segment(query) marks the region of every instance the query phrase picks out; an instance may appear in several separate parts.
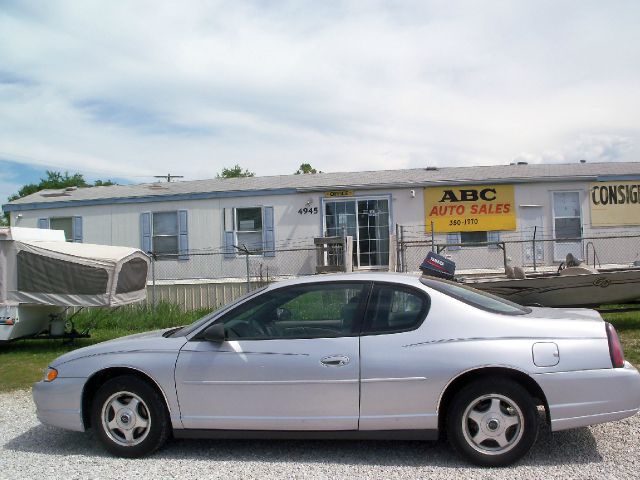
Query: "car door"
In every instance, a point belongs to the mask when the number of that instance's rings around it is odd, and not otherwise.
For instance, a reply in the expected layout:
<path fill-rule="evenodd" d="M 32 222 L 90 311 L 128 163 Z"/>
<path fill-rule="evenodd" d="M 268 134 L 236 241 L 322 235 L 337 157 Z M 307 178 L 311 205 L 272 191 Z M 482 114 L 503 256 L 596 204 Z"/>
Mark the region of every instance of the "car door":
<path fill-rule="evenodd" d="M 276 430 L 354 430 L 358 428 L 359 406 L 359 343 L 358 334 L 366 300 L 371 285 L 367 282 L 323 282 L 286 287 L 270 290 L 240 305 L 215 321 L 224 323 L 226 341 L 215 342 L 193 338 L 181 349 L 176 366 L 176 385 L 183 426 L 187 428 L 209 429 Z"/>
<path fill-rule="evenodd" d="M 364 430 L 430 429 L 437 428 L 437 412 L 429 412 L 425 400 L 429 391 L 429 382 L 426 376 L 429 366 L 425 364 L 422 349 L 406 348 L 411 344 L 416 342 L 416 332 L 426 318 L 429 308 L 429 298 L 424 291 L 398 284 L 376 282 L 373 288 L 365 317 L 361 340 L 361 407 L 359 429 Z"/>

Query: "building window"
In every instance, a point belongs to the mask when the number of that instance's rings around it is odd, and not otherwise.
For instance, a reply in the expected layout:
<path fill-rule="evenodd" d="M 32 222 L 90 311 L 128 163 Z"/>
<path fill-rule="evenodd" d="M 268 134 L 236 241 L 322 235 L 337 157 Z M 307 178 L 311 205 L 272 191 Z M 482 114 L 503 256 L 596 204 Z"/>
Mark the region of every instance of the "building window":
<path fill-rule="evenodd" d="M 262 207 L 253 207 L 249 208 L 235 208 L 235 229 L 237 245 L 241 247 L 243 246 L 253 253 L 261 253 L 263 248 Z"/>
<path fill-rule="evenodd" d="M 568 191 L 566 192 L 553 192 L 553 207 L 554 235 L 556 240 L 554 243 L 554 261 L 564 261 L 569 252 L 577 258 L 582 258 L 583 247 L 581 239 L 582 235 L 582 224 L 580 198 L 580 193 L 575 191 Z"/>
<path fill-rule="evenodd" d="M 157 255 L 176 255 L 179 253 L 178 242 L 178 216 L 177 211 L 172 211 L 168 212 L 152 212 L 152 251 Z"/>
<path fill-rule="evenodd" d="M 38 218 L 38 228 L 43 229 L 60 230 L 64 232 L 65 240 L 68 242 L 82 243 L 83 239 L 83 235 L 82 216 L 71 216 L 69 217 L 60 217 Z"/>
<path fill-rule="evenodd" d="M 156 212 L 141 212 L 140 217 L 141 249 L 146 253 L 152 253 L 158 258 L 166 259 L 189 260 L 188 228 L 188 214 L 187 210 L 176 210 L 178 211 Z"/>
<path fill-rule="evenodd" d="M 73 221 L 72 217 L 54 217 L 49 219 L 50 229 L 53 230 L 64 230 L 65 240 L 68 242 L 73 242 Z"/>
<path fill-rule="evenodd" d="M 223 237 L 223 250 L 225 259 L 232 259 L 244 254 L 244 247 L 248 250 L 249 254 L 267 257 L 275 257 L 274 207 L 269 206 L 249 207 L 224 208 L 222 217 L 224 230 Z"/>
<path fill-rule="evenodd" d="M 463 247 L 454 244 L 462 244 L 466 247 L 483 246 L 487 243 L 490 244 L 485 246 L 491 249 L 500 248 L 493 242 L 500 242 L 500 231 L 472 231 L 470 232 L 462 232 L 448 233 L 446 242 L 449 244 L 453 244 L 456 246 L 451 246 L 446 249 L 449 251 L 455 251 Z"/>
<path fill-rule="evenodd" d="M 578 192 L 554 192 L 554 221 L 555 237 L 558 239 L 575 239 L 581 237 L 581 212 Z"/>
<path fill-rule="evenodd" d="M 480 243 L 487 243 L 487 231 L 472 231 L 470 232 L 461 232 L 461 242 L 459 243 L 467 244 L 470 246 Z"/>

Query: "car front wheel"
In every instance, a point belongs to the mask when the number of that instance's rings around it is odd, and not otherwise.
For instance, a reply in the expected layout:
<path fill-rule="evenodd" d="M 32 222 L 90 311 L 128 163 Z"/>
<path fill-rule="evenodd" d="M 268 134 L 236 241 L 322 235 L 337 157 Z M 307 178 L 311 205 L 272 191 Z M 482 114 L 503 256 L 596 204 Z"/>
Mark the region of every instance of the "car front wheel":
<path fill-rule="evenodd" d="M 467 385 L 456 395 L 450 408 L 447 420 L 447 433 L 450 442 L 456 450 L 473 463 L 484 466 L 503 466 L 513 463 L 527 453 L 535 441 L 538 430 L 538 422 L 536 406 L 528 392 L 516 382 L 496 380 L 482 380 Z"/>
<path fill-rule="evenodd" d="M 147 455 L 160 448 L 169 436 L 170 428 L 170 422 L 166 408 L 160 395 L 145 381 L 133 376 L 119 376 L 108 381 L 100 387 L 93 401 L 92 414 L 92 425 L 96 430 L 98 437 L 107 450 L 113 454 L 119 456 L 132 458 Z"/>

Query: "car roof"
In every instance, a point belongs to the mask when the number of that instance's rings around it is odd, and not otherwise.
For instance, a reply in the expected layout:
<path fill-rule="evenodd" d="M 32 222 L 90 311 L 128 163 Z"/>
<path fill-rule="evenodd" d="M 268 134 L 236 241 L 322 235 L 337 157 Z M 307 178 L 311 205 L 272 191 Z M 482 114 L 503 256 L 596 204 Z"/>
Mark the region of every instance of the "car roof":
<path fill-rule="evenodd" d="M 404 273 L 386 272 L 353 272 L 351 273 L 335 273 L 316 275 L 312 275 L 274 282 L 270 286 L 274 288 L 279 288 L 284 286 L 297 285 L 311 283 L 329 282 L 352 281 L 367 281 L 388 282 L 419 286 L 423 285 L 419 281 L 419 276 Z"/>

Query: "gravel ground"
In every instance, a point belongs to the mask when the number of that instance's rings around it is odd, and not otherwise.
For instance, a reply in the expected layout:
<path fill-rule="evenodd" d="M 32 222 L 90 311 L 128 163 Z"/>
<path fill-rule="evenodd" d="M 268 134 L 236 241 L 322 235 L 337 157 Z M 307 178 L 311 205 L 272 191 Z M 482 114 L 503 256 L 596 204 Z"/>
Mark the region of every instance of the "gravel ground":
<path fill-rule="evenodd" d="M 134 460 L 119 459 L 107 456 L 91 433 L 70 432 L 39 424 L 29 390 L 0 395 L 0 479 L 57 479 L 188 478 L 375 478 L 386 479 L 405 478 L 490 479 L 591 478 L 640 478 L 640 415 L 618 422 L 551 434 L 547 427 L 542 427 L 537 442 L 528 456 L 515 466 L 502 469 L 485 469 L 472 467 L 460 460 L 444 442 L 318 441 L 190 440 L 172 441 L 152 457 Z"/>

